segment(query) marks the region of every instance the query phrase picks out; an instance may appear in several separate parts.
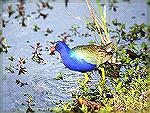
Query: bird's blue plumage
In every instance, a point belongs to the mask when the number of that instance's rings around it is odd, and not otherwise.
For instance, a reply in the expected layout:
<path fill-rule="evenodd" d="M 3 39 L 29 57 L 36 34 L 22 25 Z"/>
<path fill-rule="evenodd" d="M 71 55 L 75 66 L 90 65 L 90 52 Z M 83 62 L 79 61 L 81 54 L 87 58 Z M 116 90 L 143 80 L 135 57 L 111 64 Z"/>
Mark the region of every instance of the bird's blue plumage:
<path fill-rule="evenodd" d="M 77 56 L 79 55 L 77 54 L 76 53 L 71 51 L 71 50 L 64 42 L 60 41 L 58 41 L 55 47 L 56 48 L 56 52 L 57 50 L 60 54 L 62 61 L 65 66 L 71 70 L 82 72 L 85 72 L 93 70 L 96 68 L 96 64 L 92 64 L 87 62 L 83 59 Z"/>

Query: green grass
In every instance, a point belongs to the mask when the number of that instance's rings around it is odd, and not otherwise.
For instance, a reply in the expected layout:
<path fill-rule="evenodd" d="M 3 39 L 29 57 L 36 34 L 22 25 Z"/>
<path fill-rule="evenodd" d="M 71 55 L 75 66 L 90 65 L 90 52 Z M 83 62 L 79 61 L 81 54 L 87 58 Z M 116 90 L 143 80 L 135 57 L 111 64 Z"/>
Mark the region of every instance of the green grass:
<path fill-rule="evenodd" d="M 106 44 L 110 42 L 109 32 L 111 33 L 117 42 L 115 45 L 117 49 L 116 49 L 114 54 L 115 58 L 121 62 L 121 64 L 116 64 L 108 63 L 102 64 L 100 67 L 105 70 L 96 76 L 102 76 L 103 79 L 98 79 L 96 84 L 89 85 L 87 81 L 85 85 L 83 85 L 84 80 L 79 79 L 77 80 L 79 87 L 78 91 L 72 93 L 72 101 L 62 103 L 57 107 L 50 110 L 57 113 L 61 112 L 64 113 L 66 112 L 71 113 L 99 113 L 120 112 L 124 113 L 125 112 L 130 113 L 134 112 L 139 113 L 146 113 L 150 110 L 149 101 L 148 103 L 150 92 L 149 88 L 150 70 L 149 64 L 150 58 L 150 50 L 147 42 L 143 41 L 146 39 L 149 40 L 149 36 L 150 35 L 146 34 L 148 25 L 144 24 L 135 24 L 129 27 L 129 31 L 126 33 L 126 24 L 120 22 L 116 19 L 110 23 L 116 28 L 113 30 L 109 30 L 106 24 L 106 10 L 103 11 L 101 6 L 98 0 L 97 1 L 98 9 L 99 10 L 95 12 L 90 3 L 86 0 L 87 6 L 90 12 L 91 18 L 86 20 L 87 25 L 90 31 L 92 31 L 100 37 L 101 41 L 99 44 Z M 110 84 L 104 83 L 104 79 L 110 81 Z M 137 42 L 142 41 L 141 45 Z M 121 44 L 121 41 L 126 42 Z M 92 43 L 95 42 L 93 39 Z"/>

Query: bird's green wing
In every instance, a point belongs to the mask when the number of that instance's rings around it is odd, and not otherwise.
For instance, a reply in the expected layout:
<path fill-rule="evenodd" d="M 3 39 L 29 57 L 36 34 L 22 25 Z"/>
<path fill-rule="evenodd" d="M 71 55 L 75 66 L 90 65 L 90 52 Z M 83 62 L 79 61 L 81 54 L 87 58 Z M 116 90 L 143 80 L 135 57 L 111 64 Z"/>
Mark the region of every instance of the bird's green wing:
<path fill-rule="evenodd" d="M 93 49 L 92 46 L 87 45 L 83 46 L 85 45 L 81 46 L 78 46 L 71 49 L 71 54 L 72 52 L 71 57 L 75 57 L 74 56 L 77 58 L 83 59 L 87 62 L 92 64 L 96 64 L 97 60 L 97 57 L 96 52 L 93 46 Z"/>
<path fill-rule="evenodd" d="M 108 53 L 103 49 L 99 46 L 95 45 L 81 45 L 83 46 L 78 46 L 71 49 L 71 57 L 75 57 L 78 58 L 83 59 L 87 62 L 89 63 L 98 65 L 98 66 L 103 63 L 110 59 L 110 55 L 108 55 Z"/>

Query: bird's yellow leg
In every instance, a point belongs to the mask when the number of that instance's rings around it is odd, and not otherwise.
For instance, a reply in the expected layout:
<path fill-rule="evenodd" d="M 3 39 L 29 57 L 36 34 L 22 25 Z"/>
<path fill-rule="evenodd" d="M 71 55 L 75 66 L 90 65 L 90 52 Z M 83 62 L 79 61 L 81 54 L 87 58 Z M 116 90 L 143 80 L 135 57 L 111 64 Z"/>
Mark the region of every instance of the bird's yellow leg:
<path fill-rule="evenodd" d="M 101 70 L 102 74 L 101 78 L 102 76 L 102 81 L 101 82 L 104 86 L 105 84 L 105 73 L 104 68 L 99 67 L 98 69 Z"/>
<path fill-rule="evenodd" d="M 89 80 L 88 73 L 83 73 L 85 79 L 83 83 L 85 85 Z"/>

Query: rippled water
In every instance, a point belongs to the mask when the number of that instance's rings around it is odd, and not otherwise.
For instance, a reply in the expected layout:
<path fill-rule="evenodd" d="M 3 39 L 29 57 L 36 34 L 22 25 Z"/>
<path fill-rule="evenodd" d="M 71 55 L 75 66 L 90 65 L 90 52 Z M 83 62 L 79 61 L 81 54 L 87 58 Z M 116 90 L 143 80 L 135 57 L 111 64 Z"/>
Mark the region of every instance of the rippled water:
<path fill-rule="evenodd" d="M 47 51 L 42 51 L 42 57 L 49 62 L 44 65 L 37 64 L 31 60 L 32 48 L 28 45 L 33 45 L 39 41 L 43 47 L 50 45 L 46 41 L 61 40 L 56 36 L 66 31 L 70 31 L 67 29 L 71 28 L 71 25 L 76 24 L 80 26 L 80 31 L 84 33 L 88 31 L 85 26 L 84 22 L 74 19 L 67 14 L 67 11 L 74 15 L 81 17 L 88 13 L 88 11 L 85 3 L 70 3 L 66 9 L 64 3 L 58 2 L 53 2 L 51 5 L 55 8 L 52 10 L 45 10 L 49 15 L 44 21 L 42 18 L 34 19 L 37 15 L 34 15 L 29 18 L 27 23 L 27 27 L 21 27 L 19 24 L 20 19 L 14 19 L 15 13 L 9 20 L 6 11 L 6 6 L 11 3 L 5 2 L 3 5 L 3 18 L 10 21 L 3 30 L 3 36 L 7 38 L 9 46 L 12 46 L 8 53 L 3 55 L 3 77 L 2 75 L 3 87 L 2 95 L 3 101 L 2 106 L 3 110 L 18 110 L 16 111 L 26 109 L 26 106 L 23 106 L 22 103 L 26 103 L 28 97 L 23 95 L 26 94 L 32 95 L 35 105 L 33 108 L 38 109 L 46 109 L 50 107 L 54 107 L 56 102 L 60 100 L 65 101 L 69 100 L 71 97 L 71 92 L 77 88 L 77 84 L 76 80 L 79 78 L 83 78 L 82 74 L 78 72 L 74 72 L 66 69 L 62 63 L 60 63 L 60 59 L 57 59 L 58 53 L 56 53 L 56 56 L 49 56 Z M 147 23 L 147 8 L 144 3 L 121 3 L 117 5 L 119 6 L 118 12 L 112 12 L 112 16 L 110 16 L 110 20 L 114 18 L 118 18 L 121 21 L 130 23 L 128 25 L 135 23 L 135 22 L 140 23 L 144 22 Z M 13 74 L 8 72 L 4 70 L 6 66 L 10 63 L 7 58 L 12 56 L 16 59 L 13 64 L 16 65 L 19 57 L 27 58 L 25 66 L 28 72 L 24 75 L 17 75 L 17 71 Z M 93 38 L 91 37 L 87 38 L 73 37 L 71 38 L 75 41 L 72 43 L 70 43 L 70 47 L 73 47 L 77 45 L 86 44 Z M 26 12 L 30 13 L 37 10 L 36 3 L 28 3 L 28 1 L 25 5 Z M 21 87 L 15 83 L 15 79 L 19 79 L 28 83 L 28 85 Z M 60 72 L 66 73 L 63 80 L 54 80 L 55 76 Z M 46 28 L 50 28 L 55 31 L 47 37 L 44 36 L 44 31 Z M 41 30 L 37 32 L 32 31 L 33 24 L 38 24 L 41 28 Z M 92 74 L 93 81 L 97 79 L 98 77 Z M 129 19 L 133 16 L 137 16 L 138 17 L 134 20 Z M 146 13 L 144 17 L 140 13 Z M 16 3 L 12 3 L 15 7 Z M 31 43 L 26 43 L 28 41 Z"/>

